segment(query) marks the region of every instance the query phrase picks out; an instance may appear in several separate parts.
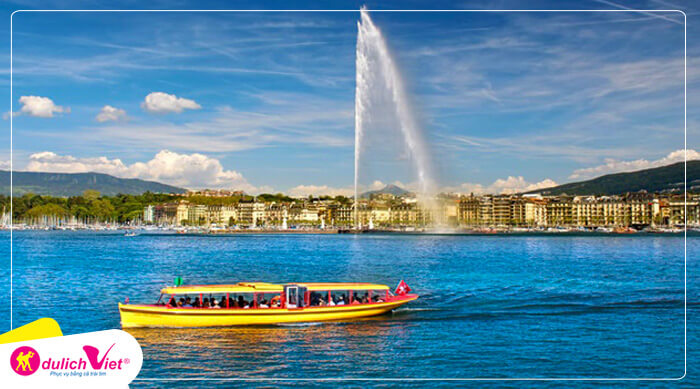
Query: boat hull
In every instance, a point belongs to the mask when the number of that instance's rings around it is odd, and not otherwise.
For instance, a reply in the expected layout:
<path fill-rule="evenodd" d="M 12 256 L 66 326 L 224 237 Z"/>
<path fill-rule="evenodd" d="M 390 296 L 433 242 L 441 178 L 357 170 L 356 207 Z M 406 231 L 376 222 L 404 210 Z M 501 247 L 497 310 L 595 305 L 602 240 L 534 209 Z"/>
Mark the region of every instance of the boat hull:
<path fill-rule="evenodd" d="M 256 325 L 343 320 L 381 315 L 416 299 L 418 295 L 407 295 L 388 302 L 328 307 L 313 307 L 298 309 L 275 308 L 259 309 L 211 309 L 189 308 L 171 308 L 163 306 L 119 304 L 119 309 L 122 328 L 158 327 L 175 328 L 198 327 L 215 327 L 249 325 Z"/>

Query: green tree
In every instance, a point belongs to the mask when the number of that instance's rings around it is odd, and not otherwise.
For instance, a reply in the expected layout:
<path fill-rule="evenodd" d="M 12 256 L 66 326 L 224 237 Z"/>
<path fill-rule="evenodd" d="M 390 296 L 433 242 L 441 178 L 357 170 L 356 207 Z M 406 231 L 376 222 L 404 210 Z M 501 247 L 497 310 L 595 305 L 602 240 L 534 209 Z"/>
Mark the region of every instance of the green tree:
<path fill-rule="evenodd" d="M 86 201 L 90 202 L 99 199 L 100 195 L 100 192 L 96 190 L 88 189 L 84 191 L 82 196 Z"/>
<path fill-rule="evenodd" d="M 115 210 L 113 205 L 107 200 L 102 200 L 98 199 L 91 202 L 89 209 L 91 214 L 96 218 L 101 221 L 105 221 L 113 217 Z"/>
<path fill-rule="evenodd" d="M 46 204 L 36 206 L 27 211 L 26 216 L 32 218 L 36 218 L 46 216 L 65 217 L 69 215 L 69 212 L 63 207 L 57 204 Z"/>

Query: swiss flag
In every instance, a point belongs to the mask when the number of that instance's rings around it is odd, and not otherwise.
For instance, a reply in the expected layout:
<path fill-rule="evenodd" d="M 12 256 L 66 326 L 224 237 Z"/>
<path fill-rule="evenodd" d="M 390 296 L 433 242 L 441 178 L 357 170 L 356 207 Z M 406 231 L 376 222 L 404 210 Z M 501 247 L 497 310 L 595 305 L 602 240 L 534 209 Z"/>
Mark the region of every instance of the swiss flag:
<path fill-rule="evenodd" d="M 395 291 L 395 294 L 398 295 L 404 295 L 411 291 L 412 289 L 406 284 L 404 280 L 401 280 L 398 285 Z"/>

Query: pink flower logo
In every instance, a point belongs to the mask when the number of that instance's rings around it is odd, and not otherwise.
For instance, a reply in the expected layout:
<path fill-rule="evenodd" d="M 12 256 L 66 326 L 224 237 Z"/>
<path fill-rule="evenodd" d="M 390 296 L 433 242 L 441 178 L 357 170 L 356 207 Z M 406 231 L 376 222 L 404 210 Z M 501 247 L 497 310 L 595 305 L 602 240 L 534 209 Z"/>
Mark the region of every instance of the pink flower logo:
<path fill-rule="evenodd" d="M 40 358 L 38 352 L 31 347 L 25 346 L 21 346 L 12 353 L 10 359 L 10 363 L 13 370 L 18 374 L 24 376 L 29 376 L 38 370 L 40 366 Z"/>

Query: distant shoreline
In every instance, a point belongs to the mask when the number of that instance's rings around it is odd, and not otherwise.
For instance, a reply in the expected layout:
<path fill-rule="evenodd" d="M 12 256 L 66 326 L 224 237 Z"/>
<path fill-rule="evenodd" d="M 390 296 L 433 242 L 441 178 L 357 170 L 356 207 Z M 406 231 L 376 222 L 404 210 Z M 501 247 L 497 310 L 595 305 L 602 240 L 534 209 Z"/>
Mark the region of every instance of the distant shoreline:
<path fill-rule="evenodd" d="M 89 229 L 19 229 L 12 232 L 17 233 L 26 233 L 30 232 L 47 233 L 92 233 L 121 236 L 129 238 L 144 236 L 221 237 L 267 235 L 356 235 L 379 236 L 463 236 L 486 237 L 490 236 L 497 237 L 511 236 L 516 237 L 542 237 L 546 236 L 563 237 L 634 237 L 645 236 L 652 237 L 657 236 L 680 237 L 684 236 L 684 231 L 645 232 L 629 233 L 585 231 L 559 231 L 555 232 L 539 231 L 508 231 L 490 232 L 464 231 L 457 230 L 453 231 L 403 231 L 371 230 L 344 232 L 340 232 L 336 229 L 262 230 L 236 230 L 221 232 L 178 232 L 170 230 L 149 231 L 145 230 Z M 687 236 L 692 237 L 700 237 L 700 231 L 696 229 L 688 229 Z M 9 233 L 10 229 L 1 229 L 0 233 L 4 232 Z"/>

